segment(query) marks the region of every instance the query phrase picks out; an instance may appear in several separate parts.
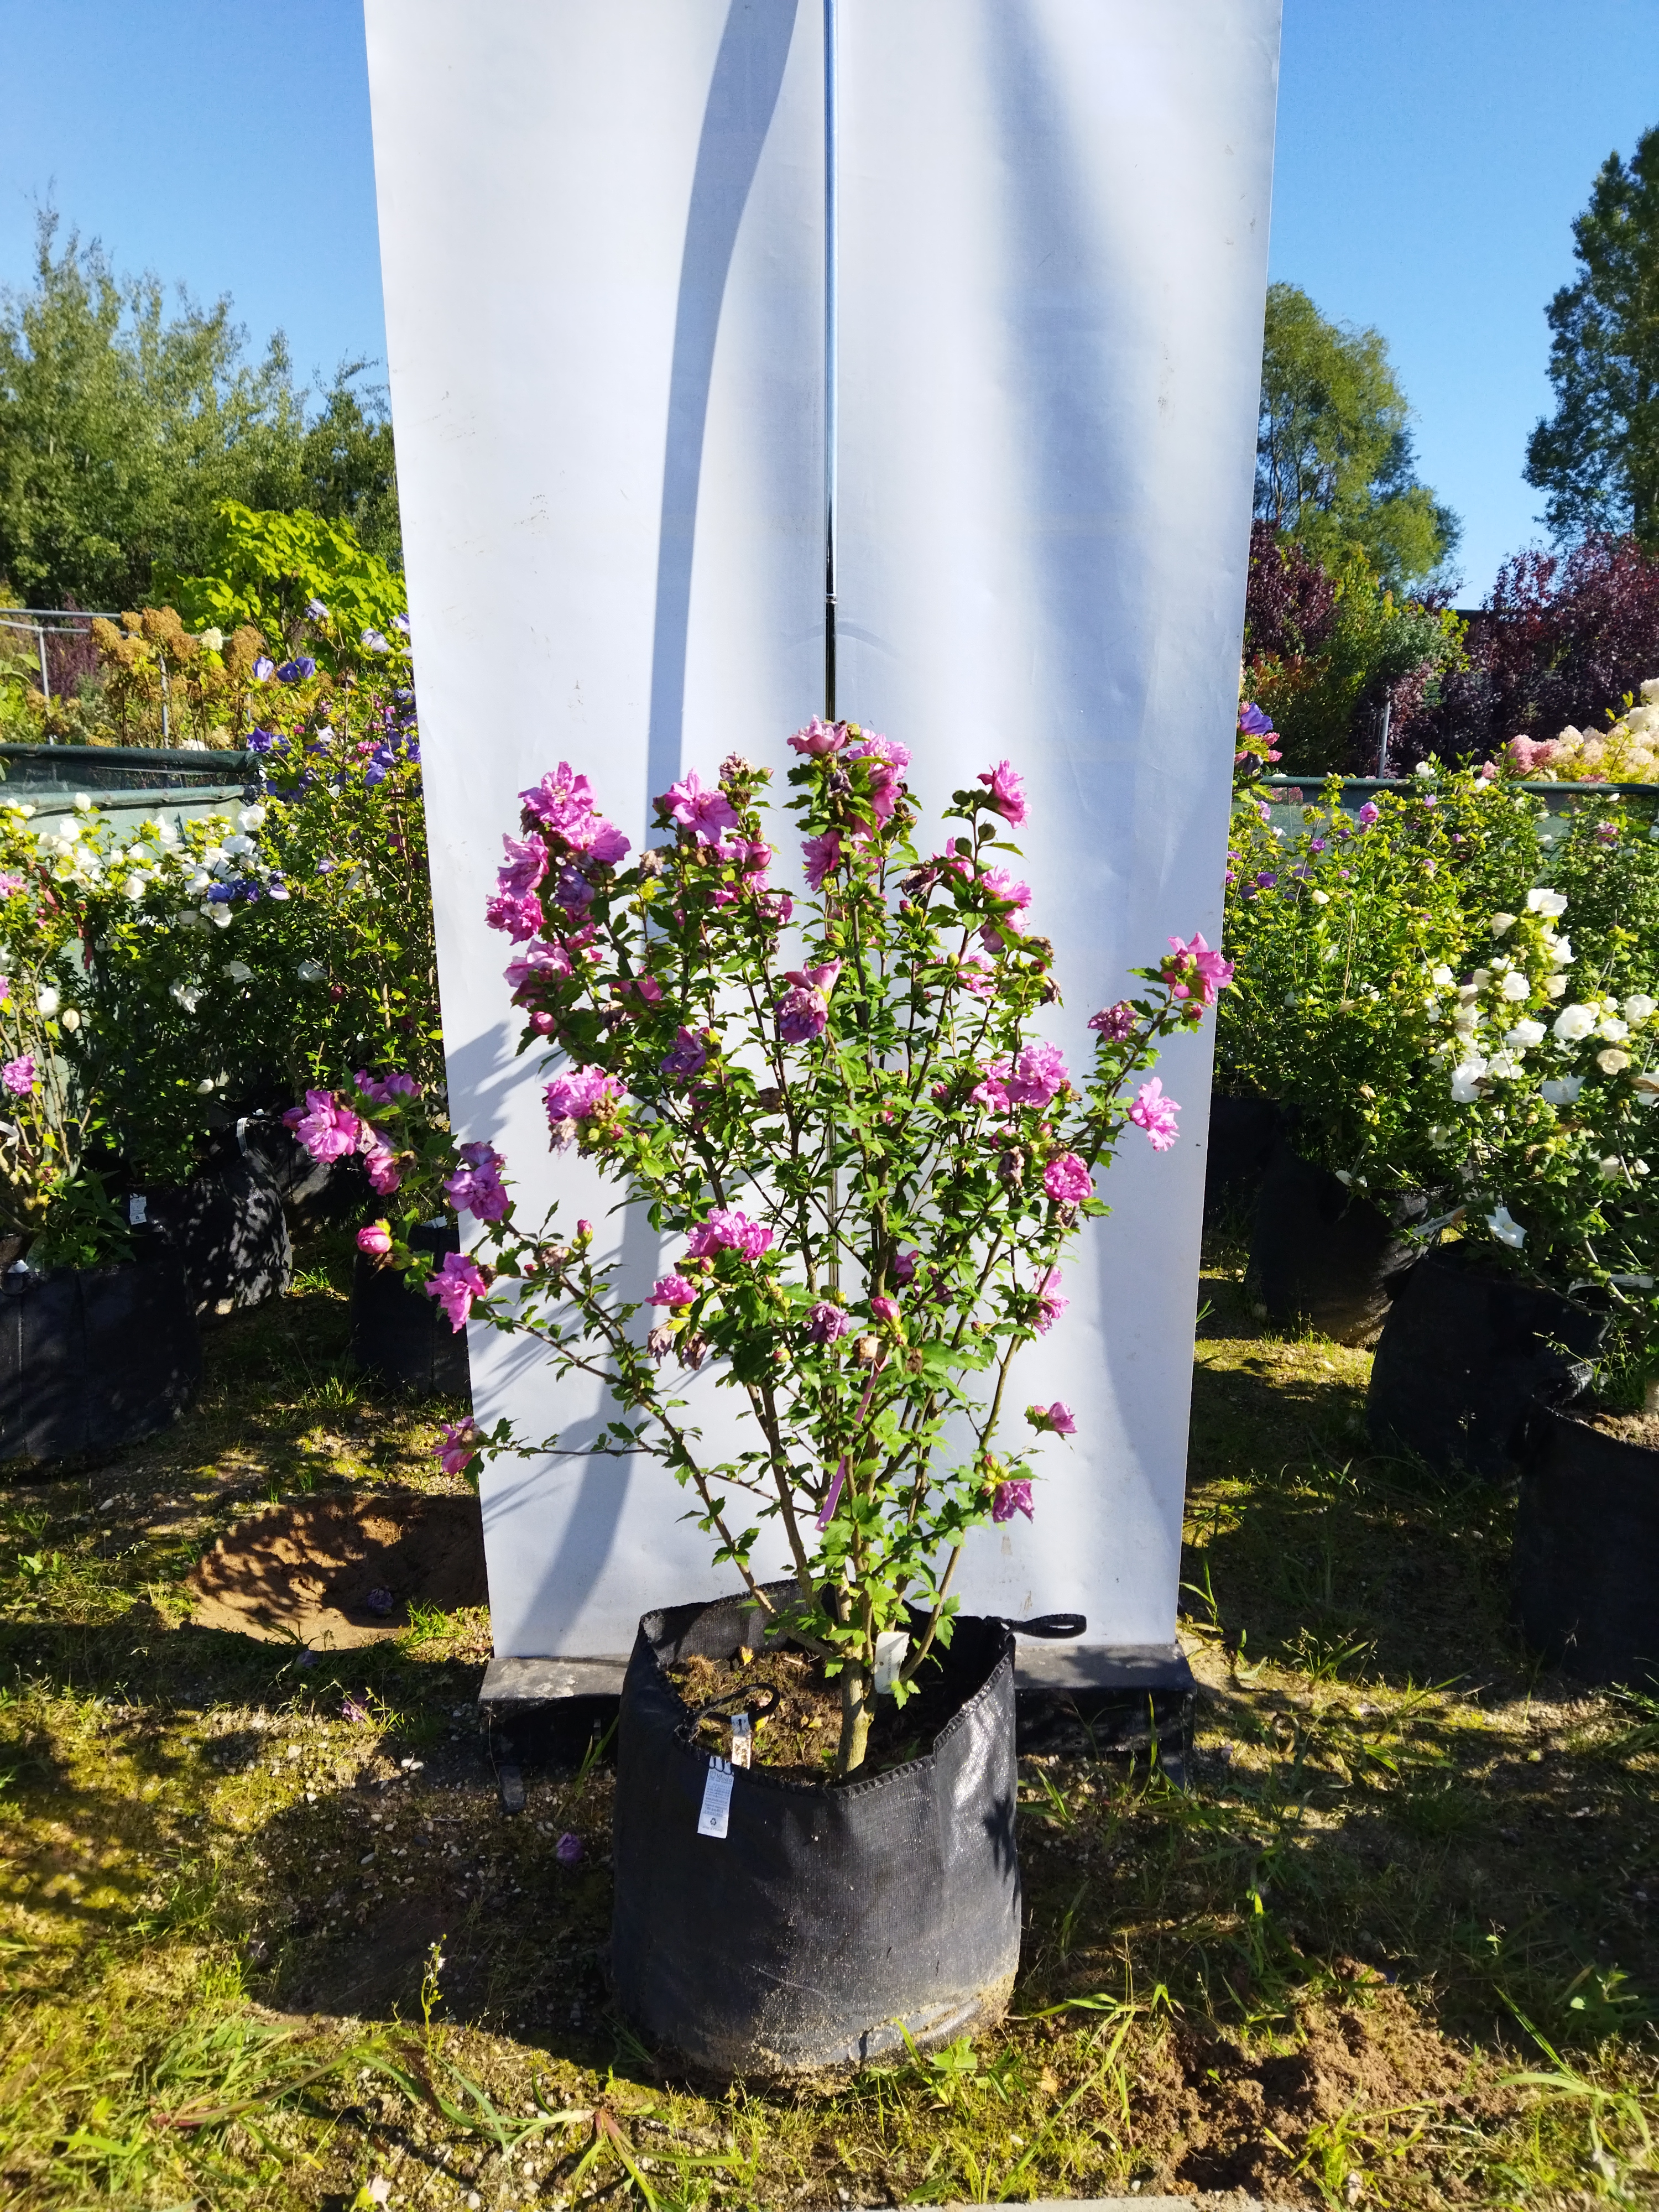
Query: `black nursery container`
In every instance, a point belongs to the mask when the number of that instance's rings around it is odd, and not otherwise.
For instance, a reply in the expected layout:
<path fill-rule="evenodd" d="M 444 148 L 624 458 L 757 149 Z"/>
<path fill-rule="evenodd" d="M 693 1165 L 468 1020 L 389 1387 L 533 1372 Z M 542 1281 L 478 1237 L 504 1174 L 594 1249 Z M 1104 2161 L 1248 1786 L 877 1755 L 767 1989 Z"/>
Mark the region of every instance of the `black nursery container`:
<path fill-rule="evenodd" d="M 1353 1344 L 1369 1340 L 1381 1326 L 1389 1305 L 1390 1284 L 1412 1264 L 1417 1251 L 1404 1232 L 1427 1214 L 1430 1200 L 1423 1193 L 1398 1194 L 1384 1210 L 1326 1170 L 1304 1160 L 1283 1134 L 1277 1140 L 1261 1188 L 1250 1251 L 1249 1273 L 1272 1324 L 1286 1328 L 1305 1324 L 1339 1341 Z"/>
<path fill-rule="evenodd" d="M 1607 1326 L 1606 1319 L 1555 1293 L 1493 1271 L 1478 1247 L 1455 1244 L 1425 1254 L 1397 1285 L 1375 1355 L 1367 1401 L 1368 1433 L 1379 1449 L 1410 1451 L 1445 1474 L 1463 1473 L 1493 1482 L 1509 1481 L 1517 1472 L 1522 1436 L 1535 1399 L 1562 1404 L 1586 1387 Z"/>
<path fill-rule="evenodd" d="M 149 1245 L 175 1254 L 182 1267 L 195 1313 L 222 1316 L 283 1293 L 292 1279 L 292 1246 L 280 1192 L 257 1158 L 237 1154 L 210 1169 L 183 1188 L 153 1190 L 143 1194 L 144 1224 L 136 1231 Z"/>
<path fill-rule="evenodd" d="M 425 1276 L 418 1268 L 409 1279 L 360 1250 L 356 1257 L 351 1297 L 351 1348 L 355 1361 L 365 1372 L 410 1387 L 425 1394 L 469 1395 L 471 1381 L 465 1332 L 453 1330 L 443 1309 L 419 1286 Z M 459 1250 L 459 1230 L 447 1223 L 416 1228 L 408 1240 L 414 1249 L 430 1254 L 435 1273 L 444 1254 Z"/>
<path fill-rule="evenodd" d="M 1574 1677 L 1588 1681 L 1641 1686 L 1659 1684 L 1659 1449 L 1627 1441 L 1559 1408 L 1540 1405 L 1528 1419 L 1522 1448 L 1522 1473 L 1513 1546 L 1512 1589 L 1516 1617 L 1528 1646 Z"/>
<path fill-rule="evenodd" d="M 1276 1101 L 1260 1095 L 1218 1091 L 1212 1096 L 1206 1141 L 1204 1206 L 1204 1224 L 1212 1231 L 1236 1222 L 1246 1227 L 1253 1224 L 1262 1183 L 1282 1122 L 1282 1109 Z"/>
<path fill-rule="evenodd" d="M 118 1449 L 167 1425 L 189 1406 L 201 1379 L 200 1342 L 182 1268 L 175 1255 L 162 1255 L 100 1268 L 33 1271 L 20 1264 L 0 1276 L 0 1457 L 58 1458 Z"/>
<path fill-rule="evenodd" d="M 995 2022 L 1005 2012 L 1018 1963 L 1021 1894 L 1015 1835 L 1017 1784 L 1012 1635 L 1004 1621 L 959 1616 L 943 1668 L 956 1710 L 924 1755 L 872 1778 L 839 1785 L 772 1777 L 763 1766 L 732 1773 L 726 1834 L 698 1832 L 712 1759 L 696 1740 L 693 1717 L 664 1671 L 690 1656 L 729 1660 L 739 1648 L 750 1609 L 747 1597 L 668 1609 L 643 1617 L 622 1692 L 613 1850 L 615 1897 L 610 1968 L 621 2008 L 637 2027 L 709 2076 L 781 2075 L 845 2066 L 903 2050 L 906 2033 L 924 2052 Z"/>

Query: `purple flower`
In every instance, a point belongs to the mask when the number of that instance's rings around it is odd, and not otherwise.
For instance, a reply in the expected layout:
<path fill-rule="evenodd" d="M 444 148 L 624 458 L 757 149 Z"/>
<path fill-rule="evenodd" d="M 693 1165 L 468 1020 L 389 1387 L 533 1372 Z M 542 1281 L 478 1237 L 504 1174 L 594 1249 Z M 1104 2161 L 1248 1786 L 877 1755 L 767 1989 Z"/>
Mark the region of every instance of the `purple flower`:
<path fill-rule="evenodd" d="M 1177 1142 L 1179 1103 L 1164 1094 L 1160 1079 L 1155 1078 L 1140 1086 L 1127 1118 L 1147 1133 L 1153 1150 L 1161 1152 L 1171 1148 Z"/>
<path fill-rule="evenodd" d="M 617 1079 L 595 1066 L 578 1068 L 551 1080 L 544 1090 L 550 1123 L 580 1122 L 625 1095 L 625 1086 Z"/>
<path fill-rule="evenodd" d="M 406 637 L 410 633 L 410 623 L 406 615 L 399 613 L 392 617 L 392 626 Z"/>
<path fill-rule="evenodd" d="M 397 1190 L 401 1183 L 401 1169 L 397 1153 L 380 1133 L 365 1124 L 359 1143 L 367 1176 L 377 1194 L 387 1195 Z"/>
<path fill-rule="evenodd" d="M 392 1590 L 383 1586 L 378 1586 L 367 1592 L 364 1601 L 366 1608 L 381 1616 L 389 1615 L 394 1609 L 396 1601 Z"/>
<path fill-rule="evenodd" d="M 510 1200 L 499 1176 L 505 1160 L 489 1143 L 474 1142 L 460 1147 L 462 1165 L 443 1182 L 443 1188 L 452 1205 L 460 1212 L 466 1212 L 486 1223 L 501 1220 L 508 1210 Z"/>
<path fill-rule="evenodd" d="M 485 1293 L 489 1286 L 488 1279 L 470 1256 L 458 1253 L 446 1253 L 438 1273 L 426 1280 L 424 1287 L 428 1294 L 434 1297 L 442 1306 L 454 1332 L 459 1333 L 465 1324 L 472 1303 Z"/>
<path fill-rule="evenodd" d="M 522 840 L 504 836 L 502 840 L 506 858 L 497 874 L 497 890 L 501 896 L 521 899 L 534 892 L 547 872 L 549 855 L 544 841 L 532 832 Z"/>
<path fill-rule="evenodd" d="M 908 1286 L 914 1281 L 921 1254 L 917 1248 L 900 1248 L 895 1254 L 893 1266 L 894 1279 L 902 1286 Z"/>
<path fill-rule="evenodd" d="M 1091 1017 L 1087 1026 L 1108 1042 L 1125 1042 L 1133 1031 L 1136 1019 L 1135 1010 L 1128 1001 L 1122 1001 Z"/>
<path fill-rule="evenodd" d="M 368 651 L 378 653 L 384 653 L 389 649 L 386 639 L 379 630 L 371 627 L 367 627 L 360 633 L 360 642 Z"/>
<path fill-rule="evenodd" d="M 479 1434 L 471 1415 L 456 1422 L 442 1424 L 442 1434 L 434 1452 L 444 1472 L 451 1475 L 461 1475 L 477 1454 L 480 1440 Z"/>
<path fill-rule="evenodd" d="M 1037 1042 L 1023 1048 L 1005 1082 L 1008 1099 L 1016 1105 L 1043 1108 L 1068 1085 L 1069 1078 L 1060 1049 L 1049 1043 Z"/>
<path fill-rule="evenodd" d="M 315 674 L 317 662 L 310 656 L 300 655 L 284 663 L 275 671 L 278 680 L 291 685 L 308 679 Z M 256 663 L 256 675 L 260 664 Z"/>
<path fill-rule="evenodd" d="M 1269 717 L 1253 702 L 1247 702 L 1241 708 L 1238 718 L 1238 727 L 1241 732 L 1248 736 L 1255 736 L 1273 734 L 1273 726 Z"/>
<path fill-rule="evenodd" d="M 1067 1151 L 1055 1156 L 1044 1166 L 1043 1186 L 1048 1196 L 1057 1203 L 1079 1205 L 1092 1194 L 1092 1181 L 1088 1167 L 1074 1154 Z"/>
<path fill-rule="evenodd" d="M 1253 879 L 1254 886 L 1259 889 L 1267 889 L 1275 886 L 1278 878 L 1275 872 L 1261 872 Z"/>
<path fill-rule="evenodd" d="M 749 1261 L 757 1260 L 773 1243 L 773 1230 L 752 1221 L 738 1210 L 716 1209 L 688 1236 L 687 1249 L 689 1256 L 695 1258 L 709 1256 L 721 1249 L 732 1249 Z"/>
<path fill-rule="evenodd" d="M 486 902 L 485 917 L 489 927 L 506 933 L 515 944 L 536 936 L 544 926 L 544 915 L 540 902 L 534 895 L 521 896 L 499 892 Z"/>
<path fill-rule="evenodd" d="M 354 1724 L 365 1724 L 370 1720 L 370 1714 L 365 1707 L 348 1696 L 343 1702 L 340 1714 L 343 1721 Z"/>
<path fill-rule="evenodd" d="M 1046 1334 L 1054 1320 L 1068 1307 L 1070 1301 L 1060 1294 L 1060 1286 L 1064 1278 L 1059 1268 L 1049 1268 L 1036 1287 L 1040 1305 L 1040 1311 L 1035 1324 L 1037 1334 Z"/>
<path fill-rule="evenodd" d="M 1048 1407 L 1037 1404 L 1028 1407 L 1026 1415 L 1027 1422 L 1038 1431 L 1064 1437 L 1076 1434 L 1076 1423 L 1069 1408 L 1063 1401 L 1056 1401 Z"/>
<path fill-rule="evenodd" d="M 897 1323 L 900 1319 L 900 1308 L 896 1299 L 883 1295 L 878 1295 L 870 1299 L 870 1310 L 873 1317 L 890 1325 Z"/>
<path fill-rule="evenodd" d="M 828 1026 L 828 994 L 833 988 L 842 964 L 836 959 L 813 969 L 786 972 L 784 979 L 793 986 L 781 1001 L 779 1012 L 780 1033 L 786 1043 L 797 1046 L 817 1040 Z"/>
<path fill-rule="evenodd" d="M 372 1078 L 366 1070 L 358 1070 L 354 1078 L 354 1084 L 360 1096 L 375 1104 L 387 1105 L 401 1096 L 414 1098 L 420 1097 L 421 1086 L 415 1078 L 404 1072 L 393 1072 L 382 1079 Z"/>
<path fill-rule="evenodd" d="M 1380 818 L 1380 811 L 1374 802 L 1367 801 L 1358 810 L 1357 819 L 1361 827 L 1370 828 Z"/>
<path fill-rule="evenodd" d="M 672 1310 L 690 1306 L 698 1295 L 698 1287 L 676 1271 L 657 1279 L 645 1303 L 655 1305 L 665 1305 Z"/>
<path fill-rule="evenodd" d="M 36 1078 L 36 1065 L 32 1055 L 25 1054 L 5 1063 L 0 1069 L 0 1082 L 9 1093 L 21 1097 L 28 1095 L 33 1090 Z"/>
<path fill-rule="evenodd" d="M 267 682 L 275 672 L 276 664 L 269 656 L 260 655 L 254 662 L 252 672 L 254 681 L 262 684 Z"/>
<path fill-rule="evenodd" d="M 989 771 L 979 773 L 976 780 L 988 787 L 991 804 L 1012 826 L 1019 827 L 1026 821 L 1029 811 L 1021 777 L 1010 763 L 1004 760 Z"/>
<path fill-rule="evenodd" d="M 308 601 L 305 611 L 307 617 L 313 621 L 326 621 L 329 617 L 329 609 L 319 599 L 313 597 Z"/>
<path fill-rule="evenodd" d="M 246 749 L 259 754 L 266 753 L 271 750 L 277 742 L 273 733 L 262 728 L 257 728 L 249 734 L 246 743 Z"/>
<path fill-rule="evenodd" d="M 825 878 L 839 866 L 842 855 L 842 842 L 839 833 L 832 830 L 818 836 L 803 841 L 802 848 L 809 888 L 815 891 L 821 890 Z"/>
<path fill-rule="evenodd" d="M 1002 1523 L 1011 1521 L 1016 1512 L 1022 1513 L 1030 1521 L 1035 1521 L 1031 1501 L 1032 1482 L 1029 1480 L 1000 1481 L 995 1487 L 991 1516 L 994 1522 Z"/>
<path fill-rule="evenodd" d="M 582 1839 L 574 1832 L 566 1832 L 560 1836 L 555 1848 L 556 1859 L 562 1865 L 569 1866 L 576 1864 L 582 1858 L 584 1849 Z"/>
<path fill-rule="evenodd" d="M 678 1030 L 675 1045 L 659 1063 L 662 1073 L 678 1078 L 690 1078 L 700 1073 L 707 1063 L 708 1054 L 707 1044 L 698 1034 L 683 1025 Z"/>
<path fill-rule="evenodd" d="M 557 902 L 568 915 L 578 917 L 585 912 L 595 896 L 594 888 L 588 881 L 579 864 L 574 861 L 567 861 L 561 866 L 557 878 L 555 895 Z"/>
<path fill-rule="evenodd" d="M 738 817 L 727 795 L 718 787 L 704 787 L 695 768 L 654 802 L 680 827 L 690 830 L 698 843 L 717 845 L 726 831 L 737 829 Z"/>
<path fill-rule="evenodd" d="M 809 1340 L 820 1345 L 826 1345 L 835 1341 L 846 1333 L 850 1324 L 848 1314 L 831 1303 L 820 1300 L 809 1310 L 807 1333 Z"/>

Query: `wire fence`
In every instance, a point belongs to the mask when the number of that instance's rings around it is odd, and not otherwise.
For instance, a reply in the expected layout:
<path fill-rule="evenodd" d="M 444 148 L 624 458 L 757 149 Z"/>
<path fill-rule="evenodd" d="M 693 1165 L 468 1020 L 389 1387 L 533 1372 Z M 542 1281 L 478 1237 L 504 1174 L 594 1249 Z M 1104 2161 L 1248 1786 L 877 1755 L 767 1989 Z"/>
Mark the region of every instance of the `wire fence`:
<path fill-rule="evenodd" d="M 119 618 L 104 611 L 0 606 L 0 638 L 15 651 L 20 644 L 33 653 L 44 696 L 48 699 L 76 692 L 82 680 L 91 676 L 99 665 L 90 631 L 95 620 Z"/>

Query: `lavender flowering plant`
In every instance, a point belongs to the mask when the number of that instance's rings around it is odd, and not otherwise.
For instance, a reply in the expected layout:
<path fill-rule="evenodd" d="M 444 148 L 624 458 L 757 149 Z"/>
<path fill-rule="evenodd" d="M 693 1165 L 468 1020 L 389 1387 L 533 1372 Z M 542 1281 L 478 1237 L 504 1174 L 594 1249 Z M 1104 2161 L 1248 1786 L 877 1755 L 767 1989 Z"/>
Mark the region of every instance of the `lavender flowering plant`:
<path fill-rule="evenodd" d="M 1156 1078 L 1129 1089 L 1168 1033 L 1196 1026 L 1231 971 L 1197 935 L 1141 975 L 1147 990 L 1093 1016 L 1093 1066 L 1075 1076 L 1035 1024 L 1058 996 L 1049 944 L 1026 927 L 1031 894 L 1002 863 L 1028 811 L 1019 777 L 1006 761 L 952 795 L 942 848 L 919 848 L 904 747 L 854 724 L 816 721 L 793 737 L 793 797 L 810 896 L 775 888 L 764 810 L 769 775 L 733 754 L 708 785 L 693 769 L 655 802 L 661 841 L 626 867 L 629 842 L 599 813 L 587 780 L 562 763 L 528 793 L 488 917 L 514 944 L 507 974 L 525 1015 L 524 1048 L 544 1053 L 551 1142 L 588 1156 L 670 1243 L 671 1259 L 643 1302 L 628 1297 L 584 1221 L 570 1233 L 521 1221 L 491 1146 L 450 1148 L 447 1194 L 483 1228 L 472 1253 L 451 1255 L 428 1285 L 458 1328 L 471 1312 L 544 1343 L 556 1372 L 602 1381 L 618 1410 L 599 1449 L 655 1454 L 695 1495 L 696 1520 L 777 1626 L 841 1678 L 840 1773 L 860 1767 L 875 1704 L 878 1645 L 901 1702 L 936 1644 L 949 1644 L 956 1565 L 972 1528 L 1034 1511 L 1035 1466 L 1003 1437 L 1013 1357 L 1062 1311 L 1061 1256 L 1085 1218 L 1106 1212 L 1095 1184 L 1129 1122 L 1161 1151 L 1175 1143 L 1176 1108 Z M 434 1138 L 410 1094 L 369 1096 L 316 1097 L 307 1119 L 319 1143 L 357 1144 L 367 1111 L 392 1176 L 426 1176 Z M 706 1454 L 675 1376 L 708 1365 L 743 1400 L 753 1442 L 720 1461 Z M 766 1524 L 786 1540 L 796 1588 L 781 1607 L 763 1589 L 753 1557 Z M 459 1470 L 484 1452 L 551 1449 L 461 1423 L 445 1439 L 446 1463 Z M 1036 1434 L 1072 1434 L 1071 1412 L 1061 1401 L 1025 1410 Z M 388 1221 L 363 1233 L 392 1265 L 416 1261 Z"/>

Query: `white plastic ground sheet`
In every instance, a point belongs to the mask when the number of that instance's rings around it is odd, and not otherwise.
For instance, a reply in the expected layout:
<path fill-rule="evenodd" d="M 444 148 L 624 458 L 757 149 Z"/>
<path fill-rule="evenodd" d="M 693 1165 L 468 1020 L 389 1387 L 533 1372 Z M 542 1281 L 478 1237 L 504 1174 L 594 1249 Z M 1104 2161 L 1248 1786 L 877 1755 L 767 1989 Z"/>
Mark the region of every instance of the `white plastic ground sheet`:
<path fill-rule="evenodd" d="M 452 1112 L 461 1133 L 500 1145 L 525 1195 L 595 1219 L 642 1288 L 675 1249 L 607 1212 L 612 1196 L 573 1155 L 556 1159 L 483 907 L 522 789 L 563 757 L 590 775 L 600 806 L 641 846 L 653 793 L 735 748 L 783 774 L 787 737 L 822 705 L 823 45 L 815 0 L 367 0 L 392 406 L 423 742 Z M 1074 1062 L 1088 1060 L 1085 1020 L 1177 933 L 1218 940 L 1261 352 L 1279 31 L 1279 0 L 841 0 L 841 711 L 908 744 L 924 811 L 1005 755 L 1026 775 L 1032 818 L 1017 837 L 1066 995 L 1048 1028 Z M 1133 1130 L 1065 1276 L 1070 1310 L 1020 1361 L 1017 1402 L 1066 1398 L 1079 1433 L 1042 1445 L 1035 1519 L 975 1534 L 957 1586 L 972 1609 L 1085 1613 L 1090 1645 L 1168 1645 L 1176 1616 L 1211 1044 L 1209 1030 L 1171 1047 L 1160 1073 L 1185 1111 L 1180 1146 L 1159 1158 Z M 576 1457 L 498 1463 L 483 1480 L 490 1600 L 498 1656 L 623 1655 L 642 1610 L 729 1589 L 685 1514 L 690 1498 L 653 1462 Z M 472 1328 L 476 1412 L 580 1447 L 609 1409 L 550 1376 L 526 1344 Z M 734 1407 L 702 1376 L 692 1389 L 711 1440 Z"/>

